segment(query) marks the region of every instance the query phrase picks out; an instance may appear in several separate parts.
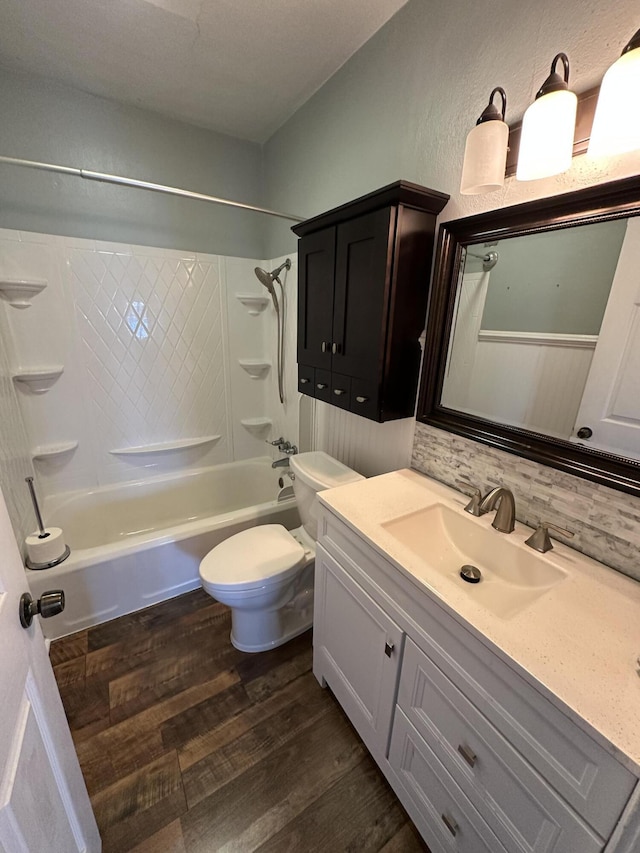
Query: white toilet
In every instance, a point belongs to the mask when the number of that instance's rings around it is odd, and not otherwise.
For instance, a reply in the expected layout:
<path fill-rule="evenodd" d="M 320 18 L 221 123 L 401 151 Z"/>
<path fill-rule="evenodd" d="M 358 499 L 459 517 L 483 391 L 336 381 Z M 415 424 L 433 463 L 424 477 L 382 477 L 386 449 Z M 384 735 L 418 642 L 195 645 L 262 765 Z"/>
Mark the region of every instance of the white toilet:
<path fill-rule="evenodd" d="M 293 488 L 303 526 L 289 532 L 280 524 L 263 525 L 248 529 L 228 538 L 209 552 L 200 563 L 199 573 L 204 590 L 218 601 L 229 606 L 232 611 L 231 643 L 244 652 L 259 652 L 281 645 L 309 628 L 313 618 L 313 592 L 315 549 L 317 534 L 317 511 L 316 492 L 365 478 L 320 450 L 297 455 L 290 457 L 290 467 L 294 475 Z"/>

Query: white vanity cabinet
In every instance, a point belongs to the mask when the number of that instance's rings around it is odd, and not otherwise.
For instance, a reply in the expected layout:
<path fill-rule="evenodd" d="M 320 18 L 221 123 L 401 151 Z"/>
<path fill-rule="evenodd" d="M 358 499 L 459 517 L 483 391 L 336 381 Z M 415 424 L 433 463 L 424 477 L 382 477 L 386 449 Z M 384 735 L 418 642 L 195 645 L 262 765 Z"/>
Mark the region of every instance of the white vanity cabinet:
<path fill-rule="evenodd" d="M 404 637 L 402 630 L 322 547 L 318 547 L 316 557 L 316 580 L 314 625 L 314 671 L 321 682 L 328 681 L 334 694 L 359 732 L 366 745 L 376 758 L 386 756 L 395 702 L 396 690 Z"/>
<path fill-rule="evenodd" d="M 517 668 L 455 618 L 426 588 L 422 590 L 330 510 L 322 507 L 317 561 L 314 637 L 314 672 L 320 683 L 327 683 L 365 742 L 433 852 L 456 851 L 470 853 L 632 853 L 618 825 L 639 779 L 601 744 L 520 674 Z"/>

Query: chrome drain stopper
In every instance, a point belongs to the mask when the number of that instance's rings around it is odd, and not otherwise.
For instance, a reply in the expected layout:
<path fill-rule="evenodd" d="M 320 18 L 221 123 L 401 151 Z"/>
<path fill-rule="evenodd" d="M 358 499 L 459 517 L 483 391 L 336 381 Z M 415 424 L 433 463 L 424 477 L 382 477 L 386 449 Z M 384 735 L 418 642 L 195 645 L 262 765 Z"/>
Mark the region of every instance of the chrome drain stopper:
<path fill-rule="evenodd" d="M 481 572 L 478 568 L 472 565 L 466 564 L 461 567 L 460 571 L 460 575 L 463 580 L 469 583 L 479 583 L 482 577 Z"/>

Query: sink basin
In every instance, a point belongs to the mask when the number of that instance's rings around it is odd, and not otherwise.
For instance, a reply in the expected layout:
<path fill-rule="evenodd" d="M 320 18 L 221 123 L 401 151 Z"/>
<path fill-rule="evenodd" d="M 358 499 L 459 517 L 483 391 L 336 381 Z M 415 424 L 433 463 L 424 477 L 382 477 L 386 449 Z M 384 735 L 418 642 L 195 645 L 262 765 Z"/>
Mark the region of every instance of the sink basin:
<path fill-rule="evenodd" d="M 420 558 L 422 564 L 418 576 L 437 589 L 439 578 L 445 578 L 484 607 L 503 619 L 512 617 L 567 577 L 567 573 L 516 539 L 511 539 L 512 534 L 504 534 L 493 529 L 485 519 L 478 519 L 442 504 L 435 505 L 382 523 L 382 527 L 399 542 Z M 472 584 L 460 578 L 460 568 L 467 563 L 475 566 L 483 573 L 480 583 Z"/>

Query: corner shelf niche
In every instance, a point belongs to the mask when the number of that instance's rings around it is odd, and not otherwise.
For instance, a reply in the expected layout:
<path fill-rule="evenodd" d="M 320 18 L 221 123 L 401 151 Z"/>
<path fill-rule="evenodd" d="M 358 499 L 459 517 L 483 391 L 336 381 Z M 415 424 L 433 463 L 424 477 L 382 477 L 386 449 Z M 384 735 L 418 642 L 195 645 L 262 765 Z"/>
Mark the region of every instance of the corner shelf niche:
<path fill-rule="evenodd" d="M 0 298 L 9 303 L 13 307 L 20 309 L 24 309 L 31 306 L 33 297 L 42 291 L 47 285 L 47 280 L 31 279 L 0 279 Z"/>
<path fill-rule="evenodd" d="M 256 437 L 263 437 L 272 425 L 271 419 L 264 417 L 256 417 L 252 418 L 241 419 L 240 423 L 250 434 Z"/>
<path fill-rule="evenodd" d="M 34 448 L 31 455 L 34 461 L 46 461 L 61 457 L 71 453 L 78 447 L 79 443 L 76 439 L 69 441 L 46 445 L 41 445 Z"/>
<path fill-rule="evenodd" d="M 241 294 L 237 293 L 236 297 L 245 307 L 250 315 L 258 315 L 265 309 L 269 301 L 268 297 L 259 295 L 249 294 Z"/>
<path fill-rule="evenodd" d="M 110 454 L 118 456 L 143 455 L 157 454 L 187 449 L 217 442 L 221 437 L 221 435 L 212 435 L 210 436 L 198 437 L 131 447 L 114 449 L 109 451 Z"/>
<path fill-rule="evenodd" d="M 271 367 L 271 363 L 269 362 L 255 359 L 238 359 L 239 364 L 251 378 L 255 380 L 264 379 L 267 375 Z"/>
<path fill-rule="evenodd" d="M 48 391 L 62 374 L 64 370 L 63 365 L 55 365 L 55 366 L 18 370 L 13 375 L 13 381 L 26 385 L 33 394 L 42 394 Z"/>

